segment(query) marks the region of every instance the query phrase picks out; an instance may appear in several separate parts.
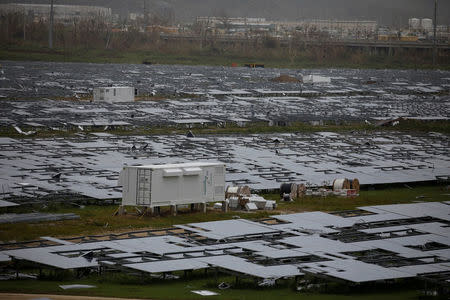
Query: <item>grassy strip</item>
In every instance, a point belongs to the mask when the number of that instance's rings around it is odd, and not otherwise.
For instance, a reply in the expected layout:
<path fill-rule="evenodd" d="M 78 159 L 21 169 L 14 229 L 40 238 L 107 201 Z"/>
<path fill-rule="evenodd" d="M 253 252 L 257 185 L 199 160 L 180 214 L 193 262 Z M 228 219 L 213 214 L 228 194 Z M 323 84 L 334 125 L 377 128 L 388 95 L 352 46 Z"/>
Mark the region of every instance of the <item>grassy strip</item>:
<path fill-rule="evenodd" d="M 364 190 L 360 191 L 360 196 L 355 198 L 346 198 L 333 196 L 323 197 L 313 197 L 311 196 L 302 198 L 294 202 L 280 203 L 278 208 L 289 212 L 308 211 L 329 211 L 352 210 L 358 207 L 363 206 L 412 203 L 416 202 L 439 201 L 450 201 L 448 187 L 437 185 L 435 186 L 417 186 L 412 188 L 404 187 L 399 187 L 385 188 L 377 190 Z M 265 199 L 279 200 L 280 195 L 273 193 L 264 195 Z"/>
<path fill-rule="evenodd" d="M 293 202 L 281 202 L 278 194 L 261 194 L 267 199 L 278 200 L 278 207 L 276 211 L 245 212 L 235 211 L 225 213 L 215 210 L 209 210 L 206 214 L 202 212 L 191 212 L 187 209 L 179 211 L 177 216 L 170 216 L 168 206 L 162 210 L 162 216 L 155 217 L 147 216 L 140 217 L 130 214 L 123 216 L 112 216 L 118 206 L 108 206 L 90 205 L 83 208 L 57 205 L 36 205 L 32 207 L 25 207 L 10 208 L 7 212 L 30 212 L 34 210 L 53 213 L 67 213 L 71 212 L 80 215 L 81 220 L 69 220 L 53 222 L 43 222 L 31 224 L 26 223 L 10 224 L 2 224 L 0 231 L 0 241 L 20 241 L 36 239 L 42 236 L 54 236 L 61 237 L 111 233 L 137 230 L 147 228 L 165 228 L 180 224 L 230 219 L 234 216 L 249 219 L 260 219 L 275 214 L 290 212 L 315 211 L 330 211 L 351 210 L 359 206 L 401 203 L 410 203 L 418 201 L 450 201 L 449 193 L 445 186 L 418 186 L 411 189 L 406 187 L 398 187 L 379 190 L 361 191 L 358 198 L 344 198 L 332 196 L 326 197 L 306 197 Z M 133 208 L 129 208 L 128 212 L 133 212 Z"/>
<path fill-rule="evenodd" d="M 90 276 L 90 278 L 75 281 L 25 280 L 0 281 L 0 292 L 57 294 L 87 296 L 98 296 L 120 298 L 175 299 L 198 299 L 202 297 L 190 291 L 195 290 L 201 290 L 206 289 L 220 294 L 209 298 L 213 299 L 259 299 L 263 300 L 278 299 L 303 299 L 322 300 L 335 299 L 339 300 L 362 299 L 419 299 L 420 294 L 415 289 L 419 287 L 399 288 L 390 290 L 384 289 L 353 292 L 347 288 L 348 294 L 342 292 L 328 293 L 301 293 L 295 291 L 292 283 L 285 283 L 275 287 L 265 288 L 258 288 L 250 280 L 242 280 L 238 286 L 234 286 L 234 278 L 219 275 L 217 280 L 210 278 L 190 278 L 171 281 L 151 280 L 138 285 L 139 278 L 130 279 L 130 282 L 123 282 Z M 89 284 L 97 286 L 91 289 L 83 289 L 63 290 L 59 288 L 59 284 Z M 216 285 L 221 282 L 231 283 L 234 287 L 224 290 L 219 290 Z"/>
<path fill-rule="evenodd" d="M 36 239 L 42 236 L 56 236 L 60 237 L 69 236 L 77 236 L 97 234 L 107 234 L 113 232 L 119 232 L 139 230 L 146 228 L 148 229 L 167 228 L 177 224 L 181 224 L 210 221 L 231 219 L 233 216 L 237 215 L 243 218 L 263 218 L 269 216 L 270 212 L 263 211 L 255 213 L 237 212 L 232 212 L 224 213 L 220 211 L 208 211 L 206 214 L 199 211 L 195 212 L 191 212 L 187 209 L 183 210 L 178 210 L 178 215 L 174 216 L 170 215 L 168 206 L 163 208 L 160 216 L 138 216 L 132 207 L 128 208 L 129 214 L 122 216 L 112 216 L 119 206 L 113 206 L 89 205 L 83 208 L 55 205 L 47 207 L 46 205 L 34 205 L 33 207 L 9 209 L 8 212 L 30 212 L 34 210 L 50 213 L 75 213 L 81 216 L 79 220 L 68 220 L 52 222 L 28 223 L 6 224 L 2 224 L 0 231 L 0 241 L 20 241 Z"/>
<path fill-rule="evenodd" d="M 266 67 L 275 68 L 334 68 L 399 69 L 432 69 L 436 67 L 426 63 L 408 61 L 403 57 L 392 57 L 381 55 L 364 55 L 355 60 L 350 57 L 319 59 L 311 57 L 305 53 L 292 58 L 276 55 L 262 54 L 257 57 L 253 57 L 239 53 L 218 52 L 211 49 L 185 51 L 172 49 L 165 52 L 136 49 L 119 50 L 115 49 L 87 49 L 83 48 L 67 49 L 50 49 L 37 45 L 18 46 L 5 46 L 0 49 L 0 60 L 52 61 L 61 62 L 115 63 L 125 63 L 140 64 L 145 61 L 155 64 L 207 65 L 216 66 L 230 66 L 235 63 L 241 66 L 247 63 L 263 63 Z M 450 62 L 437 66 L 441 69 L 450 70 Z"/>
<path fill-rule="evenodd" d="M 342 133 L 359 131 L 370 132 L 376 132 L 383 131 L 390 132 L 394 131 L 411 133 L 438 132 L 446 134 L 450 134 L 450 122 L 442 120 L 434 121 L 405 120 L 400 122 L 397 126 L 387 126 L 379 127 L 358 122 L 352 123 L 334 125 L 332 124 L 316 126 L 301 122 L 293 122 L 287 126 L 269 126 L 265 124 L 256 122 L 250 123 L 245 127 L 241 127 L 233 125 L 228 125 L 224 127 L 209 126 L 201 128 L 195 128 L 191 130 L 195 135 L 212 134 L 252 134 L 275 133 L 307 133 L 328 131 L 329 132 L 338 132 Z M 137 135 L 156 135 L 179 134 L 186 134 L 188 129 L 168 126 L 161 126 L 159 127 L 136 127 L 129 129 L 118 129 L 108 130 L 107 133 L 126 136 Z M 0 137 L 23 138 L 69 137 L 81 132 L 74 129 L 65 131 L 57 131 L 49 129 L 41 129 L 37 130 L 36 134 L 31 136 L 25 136 L 20 134 L 11 127 L 0 127 Z M 82 133 L 99 132 L 106 132 L 100 129 L 89 130 L 85 129 Z M 23 127 L 22 130 L 27 131 L 36 129 L 29 127 Z"/>

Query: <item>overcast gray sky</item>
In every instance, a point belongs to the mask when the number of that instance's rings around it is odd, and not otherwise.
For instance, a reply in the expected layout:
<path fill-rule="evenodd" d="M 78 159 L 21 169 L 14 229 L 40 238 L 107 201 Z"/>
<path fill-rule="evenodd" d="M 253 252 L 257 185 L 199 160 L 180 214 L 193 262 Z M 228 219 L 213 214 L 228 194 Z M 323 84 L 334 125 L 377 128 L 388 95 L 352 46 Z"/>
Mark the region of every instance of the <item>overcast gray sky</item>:
<path fill-rule="evenodd" d="M 433 18 L 433 0 L 54 0 L 58 4 L 71 4 L 94 5 L 111 7 L 116 12 L 125 13 L 129 12 L 142 11 L 144 1 L 146 1 L 148 8 L 159 9 L 173 9 L 177 21 L 190 22 L 197 16 L 211 16 L 220 12 L 232 16 L 263 17 L 274 20 L 292 20 L 321 18 L 326 19 L 366 19 L 375 20 L 384 25 L 406 25 L 409 18 L 414 17 L 425 18 L 423 17 Z M 439 5 L 438 24 L 450 25 L 450 0 L 438 0 Z M 21 0 L 16 1 L 0 0 L 0 3 L 22 2 L 29 3 L 49 3 L 50 0 Z"/>

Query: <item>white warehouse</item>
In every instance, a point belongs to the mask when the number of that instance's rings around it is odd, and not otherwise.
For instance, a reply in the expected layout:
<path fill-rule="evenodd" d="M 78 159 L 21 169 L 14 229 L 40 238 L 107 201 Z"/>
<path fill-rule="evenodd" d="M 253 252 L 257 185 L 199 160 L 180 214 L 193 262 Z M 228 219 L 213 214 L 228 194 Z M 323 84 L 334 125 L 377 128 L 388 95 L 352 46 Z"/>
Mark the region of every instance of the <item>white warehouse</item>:
<path fill-rule="evenodd" d="M 205 212 L 207 202 L 225 201 L 225 164 L 218 162 L 198 162 L 193 163 L 137 166 L 125 166 L 122 171 L 119 178 L 119 185 L 123 186 L 122 199 L 122 206 L 139 206 L 148 207 L 153 210 L 154 207 L 169 206 L 176 212 L 177 205 L 196 204 L 202 204 Z"/>
<path fill-rule="evenodd" d="M 115 86 L 111 87 L 100 87 L 94 88 L 93 93 L 93 101 L 119 102 L 130 102 L 134 101 L 135 92 L 133 87 L 119 86 Z"/>

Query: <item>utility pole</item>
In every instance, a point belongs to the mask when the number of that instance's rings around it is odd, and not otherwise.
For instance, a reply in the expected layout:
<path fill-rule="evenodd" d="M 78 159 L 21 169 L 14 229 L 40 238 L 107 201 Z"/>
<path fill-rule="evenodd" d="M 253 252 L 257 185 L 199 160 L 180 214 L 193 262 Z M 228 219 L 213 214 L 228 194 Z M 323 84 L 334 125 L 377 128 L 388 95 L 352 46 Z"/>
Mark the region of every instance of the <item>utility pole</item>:
<path fill-rule="evenodd" d="M 49 48 L 52 49 L 53 49 L 53 32 L 54 14 L 54 8 L 53 6 L 54 0 L 51 0 L 50 13 L 49 30 Z"/>
<path fill-rule="evenodd" d="M 27 16 L 24 8 L 23 13 L 23 40 L 26 41 L 26 26 Z"/>
<path fill-rule="evenodd" d="M 434 7 L 434 24 L 433 43 L 433 65 L 436 65 L 437 47 L 437 0 L 435 0 Z"/>
<path fill-rule="evenodd" d="M 144 22 L 144 27 L 146 27 L 148 24 L 148 17 L 146 3 L 148 1 L 144 0 L 143 1 L 143 6 Z M 146 28 L 144 28 L 144 32 L 146 29 Z"/>

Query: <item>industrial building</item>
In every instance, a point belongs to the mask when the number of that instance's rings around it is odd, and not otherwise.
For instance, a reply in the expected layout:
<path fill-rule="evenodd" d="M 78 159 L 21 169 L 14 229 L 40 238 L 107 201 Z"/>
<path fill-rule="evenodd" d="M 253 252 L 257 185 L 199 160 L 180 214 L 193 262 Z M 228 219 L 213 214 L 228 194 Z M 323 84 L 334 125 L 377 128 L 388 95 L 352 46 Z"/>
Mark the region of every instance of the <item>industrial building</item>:
<path fill-rule="evenodd" d="M 111 8 L 96 6 L 68 5 L 64 5 L 54 4 L 54 19 L 62 21 L 67 21 L 75 19 L 92 18 L 97 17 L 104 18 L 108 18 L 112 16 L 112 10 Z M 50 12 L 50 5 L 46 4 L 32 4 L 12 3 L 7 4 L 0 4 L 0 14 L 11 13 L 24 13 L 33 16 L 37 19 L 45 19 L 49 18 Z"/>
<path fill-rule="evenodd" d="M 265 18 L 255 18 L 239 17 L 235 18 L 227 17 L 197 17 L 195 22 L 209 28 L 213 28 L 217 31 L 221 33 L 234 33 L 256 31 L 273 31 L 277 28 L 274 23 L 266 20 Z"/>
<path fill-rule="evenodd" d="M 221 201 L 225 201 L 225 164 L 212 162 L 196 162 L 194 163 L 136 166 L 125 166 L 119 176 L 119 185 L 123 186 L 122 202 L 122 206 L 142 206 L 151 208 L 171 205 L 175 214 L 177 205 L 196 204 L 202 204 L 206 212 L 206 203 Z"/>
<path fill-rule="evenodd" d="M 408 21 L 409 29 L 413 31 L 427 31 L 425 32 L 432 31 L 433 29 L 433 20 L 428 18 L 421 18 L 423 19 L 415 18 L 410 18 Z"/>
<path fill-rule="evenodd" d="M 367 20 L 307 20 L 309 21 L 304 21 L 297 24 L 296 28 L 307 33 L 316 32 L 327 32 L 331 37 L 340 38 L 350 37 L 351 38 L 365 38 L 374 36 L 376 32 L 379 24 L 375 21 Z"/>
<path fill-rule="evenodd" d="M 244 17 L 240 18 L 220 17 L 196 17 L 196 23 L 208 28 L 217 30 L 215 32 L 226 33 L 253 32 L 263 31 L 272 33 L 278 36 L 290 32 L 299 31 L 306 33 L 325 32 L 336 38 L 343 38 L 347 37 L 358 38 L 366 38 L 375 34 L 378 26 L 377 21 L 365 20 L 308 20 L 293 22 L 289 22 L 271 21 L 264 18 L 248 18 Z"/>

